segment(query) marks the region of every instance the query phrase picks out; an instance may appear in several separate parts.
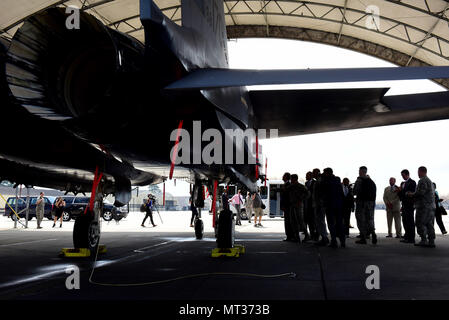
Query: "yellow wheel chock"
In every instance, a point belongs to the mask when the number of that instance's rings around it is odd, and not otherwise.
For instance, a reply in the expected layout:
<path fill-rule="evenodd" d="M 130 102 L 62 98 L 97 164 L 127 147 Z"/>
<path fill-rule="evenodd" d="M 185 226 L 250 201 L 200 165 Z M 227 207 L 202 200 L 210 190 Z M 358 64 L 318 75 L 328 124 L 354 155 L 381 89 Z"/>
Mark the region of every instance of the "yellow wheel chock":
<path fill-rule="evenodd" d="M 90 257 L 91 253 L 89 249 L 85 248 L 75 248 L 77 249 L 69 248 L 63 248 L 60 253 L 59 255 L 60 257 L 73 258 L 83 258 Z M 105 245 L 99 245 L 98 253 L 100 254 L 104 254 L 107 250 Z"/>
<path fill-rule="evenodd" d="M 211 256 L 214 258 L 225 256 L 228 257 L 239 257 L 240 255 L 245 253 L 245 247 L 242 245 L 236 245 L 232 248 L 216 248 L 212 250 Z"/>

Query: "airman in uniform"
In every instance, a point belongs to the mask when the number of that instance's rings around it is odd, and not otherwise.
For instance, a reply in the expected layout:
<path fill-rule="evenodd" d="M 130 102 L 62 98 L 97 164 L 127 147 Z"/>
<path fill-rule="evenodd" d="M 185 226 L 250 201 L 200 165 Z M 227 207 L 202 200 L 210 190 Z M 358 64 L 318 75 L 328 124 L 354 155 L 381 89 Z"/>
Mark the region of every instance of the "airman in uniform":
<path fill-rule="evenodd" d="M 418 170 L 418 175 L 420 179 L 417 185 L 415 192 L 408 192 L 406 195 L 414 199 L 416 211 L 416 217 L 415 217 L 417 232 L 421 238 L 421 242 L 414 245 L 429 247 L 435 247 L 435 237 L 434 222 L 436 205 L 435 207 L 435 191 L 431 180 L 427 176 L 427 169 L 421 166 Z"/>

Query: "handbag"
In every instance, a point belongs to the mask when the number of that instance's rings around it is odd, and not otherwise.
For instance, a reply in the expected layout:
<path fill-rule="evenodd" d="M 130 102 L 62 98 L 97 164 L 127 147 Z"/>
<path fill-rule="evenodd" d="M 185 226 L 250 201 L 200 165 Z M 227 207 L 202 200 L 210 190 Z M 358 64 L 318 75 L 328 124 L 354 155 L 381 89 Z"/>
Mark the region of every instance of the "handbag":
<path fill-rule="evenodd" d="M 262 202 L 261 207 L 263 210 L 267 208 L 266 207 Z"/>
<path fill-rule="evenodd" d="M 143 203 L 140 207 L 140 211 L 143 212 L 147 211 L 146 210 L 146 205 L 144 204 Z"/>
<path fill-rule="evenodd" d="M 446 209 L 442 206 L 441 206 L 437 209 L 439 210 L 441 215 L 447 215 L 447 213 Z"/>

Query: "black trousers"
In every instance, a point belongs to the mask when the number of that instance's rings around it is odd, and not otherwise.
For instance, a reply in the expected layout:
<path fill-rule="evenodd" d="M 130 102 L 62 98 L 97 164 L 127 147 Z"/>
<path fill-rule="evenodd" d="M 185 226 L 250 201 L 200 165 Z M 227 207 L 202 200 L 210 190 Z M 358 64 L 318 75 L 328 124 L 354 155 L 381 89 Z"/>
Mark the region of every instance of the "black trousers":
<path fill-rule="evenodd" d="M 196 208 L 197 207 L 192 207 L 191 211 L 192 210 L 191 224 L 190 222 L 191 226 L 192 225 L 195 218 L 196 217 L 198 216 L 198 212 Z"/>
<path fill-rule="evenodd" d="M 442 218 L 441 211 L 437 209 L 435 212 L 435 218 L 440 230 L 442 233 L 446 231 Z"/>
<path fill-rule="evenodd" d="M 144 224 L 148 217 L 149 217 L 151 222 L 153 226 L 155 225 L 153 219 L 153 214 L 151 209 L 147 209 L 145 217 L 142 222 L 142 226 Z"/>
<path fill-rule="evenodd" d="M 306 226 L 306 232 L 308 227 L 309 231 L 309 232 L 312 237 L 315 237 L 317 234 L 316 226 L 315 221 L 315 217 L 314 208 L 311 206 L 313 205 L 309 205 L 305 207 L 304 218 Z"/>
<path fill-rule="evenodd" d="M 331 235 L 331 239 L 335 241 L 338 237 L 343 243 L 345 240 L 345 232 L 343 226 L 343 218 L 342 209 L 340 208 L 325 208 L 326 219 L 328 224 L 329 231 Z"/>
<path fill-rule="evenodd" d="M 415 227 L 414 208 L 407 208 L 403 207 L 402 210 L 402 221 L 404 228 L 405 232 L 404 237 L 405 240 L 414 241 L 416 236 L 415 229 Z"/>
<path fill-rule="evenodd" d="M 291 225 L 291 216 L 290 209 L 291 208 L 287 207 L 283 209 L 284 215 L 284 224 L 285 232 L 287 239 L 292 239 L 294 238 L 294 234 Z"/>
<path fill-rule="evenodd" d="M 349 235 L 350 233 L 350 224 L 351 210 L 352 210 L 349 206 L 348 208 L 344 207 L 343 207 L 342 211 L 343 227 L 343 231 L 345 235 Z"/>

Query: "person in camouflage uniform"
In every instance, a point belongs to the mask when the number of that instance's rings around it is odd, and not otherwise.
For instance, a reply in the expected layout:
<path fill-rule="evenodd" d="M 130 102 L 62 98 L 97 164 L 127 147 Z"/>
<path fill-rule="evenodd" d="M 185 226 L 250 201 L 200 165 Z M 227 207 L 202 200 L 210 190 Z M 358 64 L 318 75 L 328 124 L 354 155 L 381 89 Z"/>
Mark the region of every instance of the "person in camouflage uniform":
<path fill-rule="evenodd" d="M 41 223 L 43 219 L 44 215 L 45 203 L 44 194 L 42 191 L 37 199 L 36 204 L 36 210 L 37 228 L 40 229 L 41 229 Z"/>
<path fill-rule="evenodd" d="M 304 231 L 305 235 L 304 241 L 310 240 L 310 236 L 307 231 L 305 224 L 304 217 L 304 202 L 310 195 L 310 194 L 306 187 L 298 182 L 298 175 L 294 173 L 291 177 L 291 183 L 287 190 L 289 195 L 290 205 L 290 217 L 293 241 L 301 243 L 300 235 L 300 231 Z"/>
<path fill-rule="evenodd" d="M 320 246 L 325 246 L 329 244 L 329 242 L 326 222 L 325 219 L 325 213 L 324 209 L 322 205 L 322 193 L 320 188 L 321 178 L 322 180 L 321 174 L 319 169 L 315 169 L 312 171 L 312 175 L 315 181 L 312 188 L 312 205 L 314 209 L 315 222 L 316 228 L 317 233 L 321 236 L 321 240 L 316 244 Z"/>
<path fill-rule="evenodd" d="M 416 246 L 435 247 L 435 237 L 434 222 L 436 205 L 435 207 L 435 192 L 432 181 L 427 176 L 427 169 L 421 166 L 418 170 L 418 175 L 420 179 L 417 185 L 415 192 L 408 192 L 406 196 L 413 197 L 416 210 L 416 215 L 415 220 L 417 231 L 421 238 L 421 242 L 416 244 Z"/>
<path fill-rule="evenodd" d="M 372 243 L 377 244 L 377 237 L 375 230 L 374 218 L 376 194 L 376 185 L 367 174 L 367 168 L 363 165 L 359 170 L 359 176 L 354 187 L 354 195 L 356 195 L 356 208 L 355 213 L 357 221 L 357 225 L 360 232 L 360 240 L 356 241 L 357 244 L 367 244 L 366 239 L 370 234 L 372 237 Z"/>

